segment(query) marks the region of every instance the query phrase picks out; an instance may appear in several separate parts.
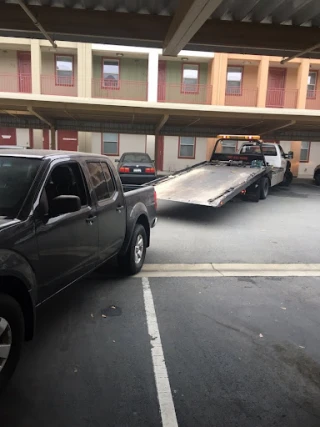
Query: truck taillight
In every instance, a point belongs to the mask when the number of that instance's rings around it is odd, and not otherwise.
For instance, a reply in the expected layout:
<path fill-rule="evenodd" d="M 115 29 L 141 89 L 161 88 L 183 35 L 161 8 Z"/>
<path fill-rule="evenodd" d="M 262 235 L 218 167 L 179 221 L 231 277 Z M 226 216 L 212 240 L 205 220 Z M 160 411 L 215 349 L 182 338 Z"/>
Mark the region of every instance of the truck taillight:
<path fill-rule="evenodd" d="M 155 168 L 146 168 L 145 171 L 147 173 L 155 173 Z"/>
<path fill-rule="evenodd" d="M 120 167 L 119 170 L 120 173 L 128 173 L 130 172 L 130 168 L 128 167 Z"/>
<path fill-rule="evenodd" d="M 157 210 L 157 194 L 155 189 L 154 191 L 154 201 L 155 207 Z"/>

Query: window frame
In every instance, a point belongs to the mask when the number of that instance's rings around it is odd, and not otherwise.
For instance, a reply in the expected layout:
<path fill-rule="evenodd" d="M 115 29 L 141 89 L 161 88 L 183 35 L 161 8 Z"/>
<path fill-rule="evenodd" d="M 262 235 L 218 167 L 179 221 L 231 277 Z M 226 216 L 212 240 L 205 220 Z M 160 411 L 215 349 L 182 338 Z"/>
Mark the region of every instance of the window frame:
<path fill-rule="evenodd" d="M 200 63 L 190 62 L 186 63 L 181 63 L 181 73 L 180 92 L 182 94 L 187 94 L 185 95 L 194 94 L 199 94 L 200 88 Z M 197 66 L 198 75 L 197 79 L 197 83 L 193 86 L 197 87 L 195 91 L 188 91 L 183 88 L 188 85 L 184 83 L 184 78 L 183 73 L 184 71 L 184 67 L 189 65 L 193 65 Z"/>
<path fill-rule="evenodd" d="M 301 141 L 300 151 L 299 162 L 300 163 L 309 163 L 311 147 L 311 141 Z M 307 159 L 305 160 L 301 160 L 302 143 L 303 142 L 307 142 L 308 144 L 308 149 L 303 149 L 306 150 L 307 150 Z"/>
<path fill-rule="evenodd" d="M 197 139 L 196 137 L 192 137 L 194 138 L 193 151 L 193 156 L 182 156 L 180 155 L 181 149 L 181 145 L 185 145 L 186 144 L 181 144 L 181 138 L 183 138 L 183 136 L 179 136 L 178 149 L 178 159 L 195 159 L 196 153 L 196 147 Z"/>
<path fill-rule="evenodd" d="M 316 77 L 315 80 L 314 89 L 311 91 L 309 91 L 308 87 L 309 85 L 307 81 L 307 99 L 314 99 L 316 98 L 316 94 L 318 79 L 318 71 L 316 70 L 309 70 L 308 77 L 309 79 L 309 75 L 312 73 L 314 73 Z"/>
<path fill-rule="evenodd" d="M 112 57 L 102 57 L 101 64 L 101 88 L 107 90 L 120 90 L 120 85 L 121 77 L 120 79 L 121 72 L 121 68 L 120 63 L 121 63 L 120 59 Z M 107 61 L 113 61 L 118 63 L 118 70 L 119 68 L 118 77 L 117 86 L 109 86 L 104 84 L 105 81 L 104 76 L 104 72 L 103 68 L 105 59 Z"/>
<path fill-rule="evenodd" d="M 72 54 L 60 54 L 56 53 L 55 55 L 54 53 L 54 57 L 55 77 L 55 86 L 66 87 L 73 87 L 75 86 L 74 71 L 74 62 L 75 64 L 74 55 Z M 71 82 L 73 83 L 69 84 L 63 84 L 58 82 L 59 76 L 58 77 L 57 62 L 57 57 L 67 57 L 72 59 L 72 71 Z"/>
<path fill-rule="evenodd" d="M 101 154 L 110 157 L 115 157 L 119 156 L 120 150 L 120 133 L 112 132 L 102 132 L 101 135 Z M 103 136 L 105 133 L 109 133 L 116 134 L 118 135 L 117 144 L 117 153 L 111 154 L 104 153 L 104 141 Z"/>
<path fill-rule="evenodd" d="M 243 80 L 244 70 L 244 66 L 239 65 L 229 65 L 227 66 L 226 79 L 226 84 L 225 95 L 230 96 L 242 96 L 243 92 Z M 240 81 L 239 92 L 237 93 L 230 93 L 227 91 L 231 88 L 228 87 L 228 69 L 230 68 L 237 68 L 241 69 L 241 77 Z"/>
<path fill-rule="evenodd" d="M 112 194 L 112 195 L 108 194 L 108 197 L 99 200 L 98 195 L 96 189 L 93 184 L 92 179 L 92 175 L 90 171 L 89 164 L 99 164 L 101 169 L 108 192 L 109 193 L 108 185 L 107 182 L 104 171 L 102 167 L 102 163 L 107 163 L 99 159 L 93 159 L 91 160 L 86 160 L 86 165 L 89 181 L 90 179 L 91 187 L 91 193 L 92 195 L 93 193 L 96 204 L 100 205 L 104 205 L 113 201 L 114 197 L 118 190 L 113 177 L 112 175 L 108 163 L 107 165 L 113 182 L 115 190 Z"/>

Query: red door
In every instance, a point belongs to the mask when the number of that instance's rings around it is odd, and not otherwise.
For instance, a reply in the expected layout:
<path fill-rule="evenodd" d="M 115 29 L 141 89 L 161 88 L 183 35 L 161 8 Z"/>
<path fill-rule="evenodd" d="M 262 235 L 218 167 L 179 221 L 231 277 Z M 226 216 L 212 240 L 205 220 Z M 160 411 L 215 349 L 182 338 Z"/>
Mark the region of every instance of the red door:
<path fill-rule="evenodd" d="M 269 107 L 284 107 L 285 91 L 285 82 L 286 70 L 279 68 L 270 68 L 269 71 L 268 82 L 267 97 L 267 101 L 266 105 Z"/>
<path fill-rule="evenodd" d="M 164 136 L 156 136 L 155 146 L 156 156 L 156 168 L 158 171 L 162 171 L 163 170 L 163 166 L 164 148 Z"/>
<path fill-rule="evenodd" d="M 77 151 L 78 147 L 78 133 L 77 131 L 69 130 L 59 130 L 57 131 L 58 137 L 58 146 L 57 144 L 58 150 L 73 151 Z"/>
<path fill-rule="evenodd" d="M 165 101 L 166 97 L 166 61 L 161 61 L 160 59 L 158 69 L 158 101 Z"/>
<path fill-rule="evenodd" d="M 43 132 L 43 149 L 49 149 L 49 131 L 48 129 L 44 129 Z"/>
<path fill-rule="evenodd" d="M 16 129 L 14 128 L 0 128 L 0 145 L 16 145 Z"/>
<path fill-rule="evenodd" d="M 31 93 L 31 53 L 29 52 L 18 52 L 18 68 L 19 92 L 30 93 Z"/>

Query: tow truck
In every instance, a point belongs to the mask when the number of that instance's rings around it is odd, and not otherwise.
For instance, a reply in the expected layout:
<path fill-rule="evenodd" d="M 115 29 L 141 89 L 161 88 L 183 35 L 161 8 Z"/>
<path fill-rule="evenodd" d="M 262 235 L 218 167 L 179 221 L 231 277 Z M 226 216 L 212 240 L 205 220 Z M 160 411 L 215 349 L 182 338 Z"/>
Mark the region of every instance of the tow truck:
<path fill-rule="evenodd" d="M 156 186 L 158 199 L 208 206 L 217 208 L 222 206 L 235 197 L 240 196 L 244 199 L 255 201 L 268 198 L 269 188 L 279 184 L 290 185 L 292 179 L 291 164 L 290 159 L 294 158 L 292 152 L 285 154 L 281 146 L 276 143 L 266 143 L 262 141 L 259 135 L 219 135 L 209 161 L 205 161 L 179 171 L 163 178 L 154 181 L 150 184 Z M 239 147 L 239 151 L 231 152 L 234 146 Z"/>

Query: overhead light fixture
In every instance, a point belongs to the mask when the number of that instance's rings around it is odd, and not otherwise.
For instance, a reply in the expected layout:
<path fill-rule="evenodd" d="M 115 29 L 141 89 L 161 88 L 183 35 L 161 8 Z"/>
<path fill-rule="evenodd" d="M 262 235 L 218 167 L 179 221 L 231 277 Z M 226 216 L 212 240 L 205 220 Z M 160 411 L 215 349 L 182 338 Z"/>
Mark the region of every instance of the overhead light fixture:
<path fill-rule="evenodd" d="M 182 61 L 187 61 L 190 59 L 186 57 L 182 57 L 181 60 Z"/>
<path fill-rule="evenodd" d="M 116 53 L 116 56 L 119 57 L 123 57 L 124 56 L 123 53 Z"/>

